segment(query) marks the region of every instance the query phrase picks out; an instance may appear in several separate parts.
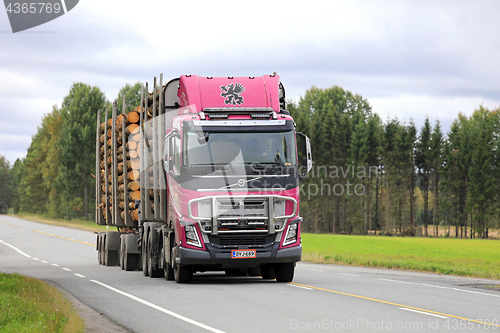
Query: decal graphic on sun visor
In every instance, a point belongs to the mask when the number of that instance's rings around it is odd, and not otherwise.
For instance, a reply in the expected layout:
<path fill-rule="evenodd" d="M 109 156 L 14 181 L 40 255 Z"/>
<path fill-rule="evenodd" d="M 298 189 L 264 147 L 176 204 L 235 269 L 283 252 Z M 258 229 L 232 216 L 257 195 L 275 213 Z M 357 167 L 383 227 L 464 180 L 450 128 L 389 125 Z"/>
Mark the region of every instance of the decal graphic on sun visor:
<path fill-rule="evenodd" d="M 242 84 L 238 83 L 232 83 L 225 86 L 224 85 L 220 87 L 222 91 L 220 95 L 221 97 L 226 98 L 225 103 L 225 104 L 229 105 L 230 104 L 236 106 L 244 103 L 244 98 L 240 95 L 245 91 L 245 87 Z"/>

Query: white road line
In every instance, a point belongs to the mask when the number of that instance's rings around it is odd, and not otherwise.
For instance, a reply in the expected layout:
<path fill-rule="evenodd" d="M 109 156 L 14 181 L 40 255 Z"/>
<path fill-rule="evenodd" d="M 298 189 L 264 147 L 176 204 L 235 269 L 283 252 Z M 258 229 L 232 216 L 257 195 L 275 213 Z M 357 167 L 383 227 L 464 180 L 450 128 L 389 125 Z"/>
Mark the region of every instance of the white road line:
<path fill-rule="evenodd" d="M 293 284 L 287 284 L 287 285 L 300 288 L 308 290 L 313 290 L 315 289 L 306 287 Z"/>
<path fill-rule="evenodd" d="M 440 286 L 435 285 L 423 284 L 421 285 L 425 286 L 438 288 L 445 289 L 451 289 L 453 288 Z"/>
<path fill-rule="evenodd" d="M 193 320 L 161 307 L 149 302 L 120 290 L 110 286 L 104 283 L 94 280 L 90 280 L 90 281 L 100 285 L 108 289 L 125 296 L 145 305 L 157 310 L 166 314 L 194 325 L 212 332 L 219 333 L 224 333 L 224 331 L 219 330 Z"/>
<path fill-rule="evenodd" d="M 403 281 L 395 280 L 390 279 L 378 278 L 380 280 L 394 282 L 403 283 L 405 284 L 420 285 L 419 283 L 407 282 Z"/>
<path fill-rule="evenodd" d="M 437 288 L 452 290 L 458 291 L 471 293 L 480 295 L 496 297 L 500 297 L 500 295 L 486 293 L 461 289 L 457 288 L 439 286 L 419 283 L 408 282 L 396 280 L 387 279 L 381 278 L 377 278 L 380 280 L 402 283 L 407 284 L 418 285 L 430 287 Z"/>
<path fill-rule="evenodd" d="M 479 292 L 474 291 L 466 290 L 455 288 L 450 288 L 457 291 L 459 291 L 466 292 L 476 294 L 490 296 L 496 297 L 500 297 L 500 295 L 491 294 Z"/>
<path fill-rule="evenodd" d="M 47 261 L 43 260 L 40 261 L 43 263 L 49 263 Z"/>
<path fill-rule="evenodd" d="M 450 317 L 448 317 L 431 313 L 426 312 L 413 309 L 405 308 L 400 307 L 399 309 L 413 312 L 427 315 L 436 317 L 445 319 Z"/>
<path fill-rule="evenodd" d="M 309 268 L 306 268 L 306 270 L 318 272 L 324 272 L 321 270 L 313 269 Z"/>
<path fill-rule="evenodd" d="M 355 277 L 359 277 L 359 275 L 348 274 L 344 273 L 337 273 L 340 275 L 350 276 Z"/>
<path fill-rule="evenodd" d="M 0 243 L 4 244 L 10 247 L 22 255 L 26 257 L 31 258 L 31 256 L 26 254 L 17 248 L 7 243 L 2 241 L 1 239 L 0 242 Z"/>
<path fill-rule="evenodd" d="M 67 268 L 61 268 L 66 271 L 71 271 L 71 269 Z"/>
<path fill-rule="evenodd" d="M 54 263 L 50 265 L 53 265 L 51 266 L 59 267 L 61 265 L 55 264 Z"/>
<path fill-rule="evenodd" d="M 76 273 L 73 275 L 83 278 L 86 276 Z"/>
<path fill-rule="evenodd" d="M 39 261 L 41 259 L 35 258 L 31 258 L 34 260 Z"/>

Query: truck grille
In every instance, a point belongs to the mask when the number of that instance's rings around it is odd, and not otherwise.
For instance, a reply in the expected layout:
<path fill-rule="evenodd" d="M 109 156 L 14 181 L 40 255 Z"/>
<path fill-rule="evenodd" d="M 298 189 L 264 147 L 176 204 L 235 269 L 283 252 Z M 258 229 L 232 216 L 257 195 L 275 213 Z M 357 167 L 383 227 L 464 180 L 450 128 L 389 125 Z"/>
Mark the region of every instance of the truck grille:
<path fill-rule="evenodd" d="M 296 214 L 297 210 L 297 203 L 295 199 L 277 195 L 237 195 L 233 196 L 225 196 L 203 197 L 190 200 L 188 204 L 188 210 L 189 218 L 199 222 L 201 226 L 201 230 L 206 234 L 231 234 L 235 233 L 242 234 L 262 234 L 267 233 L 271 235 L 283 230 L 286 220 Z M 284 210 L 287 203 L 293 203 L 293 211 L 286 215 Z M 197 209 L 197 213 L 193 214 L 193 209 Z"/>
<path fill-rule="evenodd" d="M 223 201 L 218 201 L 218 207 L 219 217 L 251 216 L 256 217 L 267 217 L 268 209 L 267 211 L 268 200 L 252 201 L 229 202 L 225 200 Z"/>
<path fill-rule="evenodd" d="M 217 201 L 218 221 L 218 226 L 219 230 L 224 231 L 258 230 L 267 230 L 268 226 L 268 200 L 261 199 L 257 200 L 251 200 L 233 201 L 226 199 Z M 248 245 L 246 244 L 235 244 L 238 245 Z"/>

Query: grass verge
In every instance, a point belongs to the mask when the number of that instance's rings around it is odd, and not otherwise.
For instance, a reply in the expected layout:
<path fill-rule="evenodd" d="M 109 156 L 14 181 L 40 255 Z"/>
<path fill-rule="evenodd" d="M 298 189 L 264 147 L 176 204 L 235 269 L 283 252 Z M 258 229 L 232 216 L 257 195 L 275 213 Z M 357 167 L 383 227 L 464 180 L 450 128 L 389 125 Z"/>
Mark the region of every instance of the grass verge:
<path fill-rule="evenodd" d="M 485 278 L 500 279 L 500 262 L 498 254 L 500 253 L 500 242 L 495 240 L 403 237 L 365 236 L 356 236 L 321 234 L 313 234 L 303 233 L 303 253 L 302 260 L 316 263 L 335 264 L 400 269 Z"/>
<path fill-rule="evenodd" d="M 57 289 L 37 279 L 16 274 L 8 274 L 0 272 L 0 332 L 10 333 L 27 332 L 78 332 L 84 332 L 85 327 L 83 319 L 74 311 L 71 305 Z"/>
<path fill-rule="evenodd" d="M 105 226 L 101 226 L 92 221 L 76 219 L 71 220 L 57 219 L 49 218 L 37 215 L 31 214 L 17 214 L 13 216 L 34 222 L 43 223 L 53 225 L 61 226 L 94 232 L 98 232 L 107 230 Z"/>

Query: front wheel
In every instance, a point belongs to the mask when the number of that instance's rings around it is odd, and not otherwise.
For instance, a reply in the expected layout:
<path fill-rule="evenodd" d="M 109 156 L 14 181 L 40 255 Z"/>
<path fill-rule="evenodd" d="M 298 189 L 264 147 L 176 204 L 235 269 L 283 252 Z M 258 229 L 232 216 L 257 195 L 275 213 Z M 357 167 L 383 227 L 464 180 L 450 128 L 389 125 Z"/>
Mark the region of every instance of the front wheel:
<path fill-rule="evenodd" d="M 166 260 L 164 251 L 162 251 L 163 265 L 164 272 L 164 276 L 167 281 L 173 281 L 175 278 L 174 273 L 174 269 L 170 263 L 170 260 Z M 170 249 L 170 253 L 172 254 L 172 249 Z"/>
<path fill-rule="evenodd" d="M 192 280 L 193 273 L 192 268 L 191 266 L 187 265 L 182 266 L 178 264 L 175 264 L 174 268 L 174 272 L 175 280 L 178 283 L 190 283 Z"/>
<path fill-rule="evenodd" d="M 279 264 L 275 264 L 275 270 L 274 268 L 276 280 L 279 282 L 291 282 L 293 279 L 294 273 L 295 263 L 277 263 Z"/>

